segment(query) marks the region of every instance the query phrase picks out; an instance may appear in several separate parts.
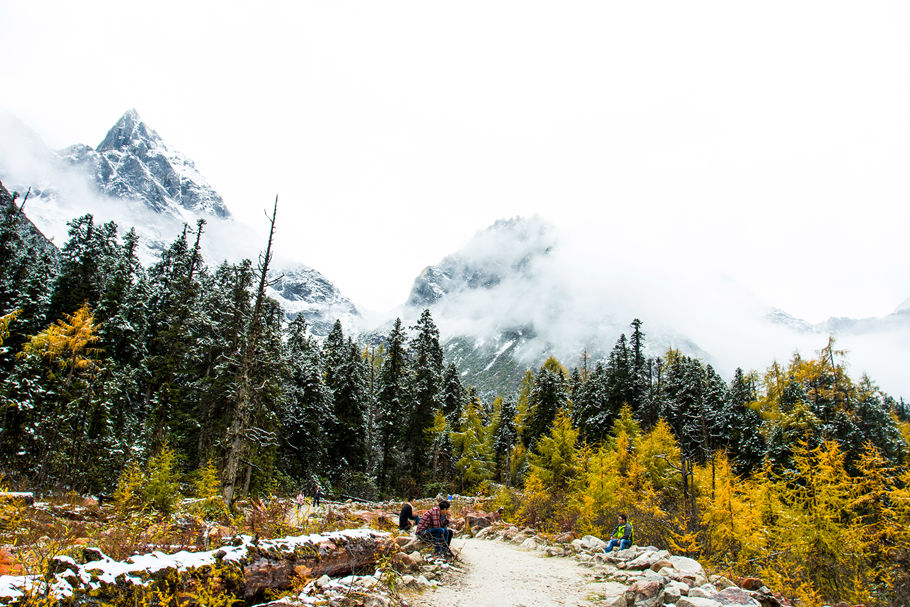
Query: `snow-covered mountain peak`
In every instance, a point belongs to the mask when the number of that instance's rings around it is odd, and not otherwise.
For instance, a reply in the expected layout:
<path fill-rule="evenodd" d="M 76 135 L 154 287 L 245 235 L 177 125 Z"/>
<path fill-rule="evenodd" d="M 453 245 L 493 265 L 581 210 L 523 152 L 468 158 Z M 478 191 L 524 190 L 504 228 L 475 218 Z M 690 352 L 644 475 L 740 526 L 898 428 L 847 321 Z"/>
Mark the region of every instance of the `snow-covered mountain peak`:
<path fill-rule="evenodd" d="M 60 156 L 64 161 L 89 173 L 96 186 L 102 193 L 117 198 L 141 201 L 157 213 L 171 216 L 190 223 L 198 216 L 212 216 L 229 220 L 230 214 L 222 198 L 197 170 L 193 162 L 183 154 L 170 148 L 157 133 L 143 122 L 135 109 L 126 112 L 108 132 L 100 144 L 94 149 L 84 145 L 71 146 L 61 151 Z"/>
<path fill-rule="evenodd" d="M 498 285 L 505 279 L 532 273 L 534 262 L 547 256 L 556 244 L 555 227 L 538 217 L 514 217 L 510 219 L 498 220 L 488 228 L 478 232 L 465 247 L 442 260 L 439 264 L 425 268 L 414 282 L 407 304 L 416 307 L 426 307 L 435 304 L 446 295 L 466 290 L 489 289 Z"/>
<path fill-rule="evenodd" d="M 122 150 L 133 148 L 156 146 L 164 146 L 160 136 L 141 121 L 138 112 L 134 109 L 129 109 L 108 132 L 103 141 L 95 149 L 100 153 L 110 150 Z"/>
<path fill-rule="evenodd" d="M 360 313 L 351 301 L 346 297 L 328 280 L 320 272 L 301 264 L 296 264 L 280 271 L 277 280 L 270 289 L 269 295 L 278 301 L 288 317 L 293 318 L 302 313 L 306 319 L 311 333 L 320 336 L 328 335 L 336 319 L 341 320 L 346 329 L 350 330 L 358 324 Z"/>

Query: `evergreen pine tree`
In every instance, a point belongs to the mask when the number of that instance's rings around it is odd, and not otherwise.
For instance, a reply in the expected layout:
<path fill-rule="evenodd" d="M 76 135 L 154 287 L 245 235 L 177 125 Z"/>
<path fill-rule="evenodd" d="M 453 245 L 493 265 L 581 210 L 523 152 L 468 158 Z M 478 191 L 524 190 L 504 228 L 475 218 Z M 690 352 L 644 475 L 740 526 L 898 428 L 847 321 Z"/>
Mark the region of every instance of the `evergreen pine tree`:
<path fill-rule="evenodd" d="M 745 375 L 741 368 L 737 368 L 729 389 L 729 399 L 725 417 L 727 451 L 737 474 L 746 475 L 760 465 L 765 447 L 764 435 L 760 431 L 762 420 L 760 415 L 748 405 L 757 401 L 757 396 L 753 378 Z"/>
<path fill-rule="evenodd" d="M 339 320 L 323 344 L 325 382 L 331 393 L 334 422 L 327 432 L 329 461 L 328 472 L 333 479 L 342 482 L 352 482 L 354 473 L 364 473 L 367 468 L 366 418 L 370 396 L 367 382 L 368 370 L 358 348 L 350 337 L 345 340 Z"/>
<path fill-rule="evenodd" d="M 493 438 L 493 445 L 496 462 L 496 468 L 498 476 L 501 481 L 507 481 L 509 476 L 508 471 L 508 466 L 512 450 L 517 443 L 518 437 L 515 421 L 517 410 L 514 402 L 510 399 L 498 397 L 494 402 L 495 432 Z"/>
<path fill-rule="evenodd" d="M 410 460 L 416 471 L 426 470 L 429 462 L 430 440 L 427 431 L 432 427 L 436 410 L 441 407 L 440 390 L 443 368 L 443 353 L 439 341 L 439 332 L 427 308 L 422 314 L 415 327 L 417 333 L 411 342 L 408 358 L 411 364 L 411 384 L 409 392 L 411 396 L 410 414 L 405 434 L 405 444 L 409 450 Z"/>
<path fill-rule="evenodd" d="M 450 363 L 446 368 L 442 383 L 441 406 L 450 426 L 456 425 L 461 418 L 463 405 L 466 401 L 466 393 L 461 383 L 458 371 L 454 363 Z"/>
<path fill-rule="evenodd" d="M 95 225 L 92 215 L 88 214 L 69 222 L 68 239 L 61 252 L 60 274 L 56 278 L 50 303 L 50 318 L 59 318 L 66 313 L 71 314 L 83 304 L 88 303 L 93 308 L 97 307 L 108 277 L 115 263 L 119 250 L 117 242 L 117 226 L 111 222 L 99 226 Z"/>
<path fill-rule="evenodd" d="M 13 333 L 7 340 L 7 347 L 16 352 L 30 335 L 34 335 L 48 324 L 47 314 L 51 293 L 50 287 L 54 283 L 59 265 L 56 249 L 51 246 L 41 246 L 35 233 L 28 230 L 26 226 L 27 220 L 13 197 L 0 184 L 0 316 L 19 309 L 19 317 Z M 12 367 L 12 360 L 0 358 L 0 370 L 9 371 Z"/>
<path fill-rule="evenodd" d="M 201 285 L 199 276 L 205 272 L 200 243 L 204 224 L 201 220 L 196 233 L 195 244 L 191 250 L 188 246 L 186 225 L 181 235 L 162 253 L 161 260 L 150 269 L 149 340 L 145 365 L 150 375 L 145 393 L 145 409 L 150 412 L 150 450 L 155 454 L 168 438 L 173 404 L 181 402 L 186 386 L 179 380 L 182 375 L 190 375 L 186 358 L 190 347 L 196 341 L 192 331 L 197 323 L 195 316 L 200 310 Z"/>
<path fill-rule="evenodd" d="M 610 399 L 609 388 L 609 374 L 603 364 L 598 362 L 589 374 L 588 378 L 577 391 L 573 398 L 573 421 L 579 429 L 583 438 L 589 441 L 600 441 L 607 437 L 613 422 L 620 409 L 616 402 Z"/>
<path fill-rule="evenodd" d="M 385 492 L 392 488 L 393 475 L 398 467 L 404 464 L 400 460 L 402 433 L 410 412 L 407 390 L 408 380 L 408 363 L 405 348 L 405 337 L 400 318 L 396 320 L 388 339 L 387 355 L 381 374 L 381 388 L 377 404 L 377 438 L 380 444 L 380 451 L 378 473 L 378 482 L 380 491 Z"/>
<path fill-rule="evenodd" d="M 525 442 L 531 446 L 535 445 L 538 438 L 548 432 L 558 412 L 567 408 L 569 401 L 565 371 L 555 358 L 550 357 L 541 367 L 534 380 L 534 384 L 529 398 L 530 422 L 527 427 L 527 438 Z"/>
<path fill-rule="evenodd" d="M 620 409 L 625 404 L 632 406 L 633 383 L 632 370 L 632 356 L 629 349 L 626 336 L 621 334 L 609 356 L 607 367 L 607 388 L 608 408 L 615 411 Z"/>
<path fill-rule="evenodd" d="M 652 418 L 652 408 L 649 403 L 650 381 L 650 366 L 645 354 L 645 333 L 641 330 L 642 322 L 637 318 L 631 323 L 632 331 L 629 342 L 630 348 L 630 373 L 631 377 L 630 404 L 637 417 L 647 429 L 658 421 Z"/>
<path fill-rule="evenodd" d="M 282 443 L 280 456 L 283 470 L 300 484 L 311 481 L 323 471 L 329 447 L 325 439 L 326 431 L 337 423 L 332 410 L 332 394 L 324 382 L 320 353 L 318 348 L 306 334 L 306 323 L 303 315 L 298 315 L 288 326 L 285 356 L 285 375 L 283 381 L 283 401 L 280 413 Z"/>

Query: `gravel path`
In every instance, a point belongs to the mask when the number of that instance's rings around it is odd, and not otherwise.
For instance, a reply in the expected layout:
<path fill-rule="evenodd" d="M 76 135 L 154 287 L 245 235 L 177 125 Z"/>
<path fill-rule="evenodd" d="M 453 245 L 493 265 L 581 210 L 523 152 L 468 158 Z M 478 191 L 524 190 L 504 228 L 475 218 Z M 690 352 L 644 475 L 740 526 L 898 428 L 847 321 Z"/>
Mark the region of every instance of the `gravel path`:
<path fill-rule="evenodd" d="M 451 585 L 428 591 L 412 600 L 410 604 L 421 607 L 547 607 L 553 606 L 590 607 L 593 603 L 587 598 L 591 592 L 586 588 L 585 580 L 591 574 L 573 559 L 545 557 L 536 552 L 521 551 L 514 546 L 496 541 L 469 539 L 461 540 L 456 538 L 452 547 L 461 553 L 459 566 L 468 569 L 463 578 Z"/>

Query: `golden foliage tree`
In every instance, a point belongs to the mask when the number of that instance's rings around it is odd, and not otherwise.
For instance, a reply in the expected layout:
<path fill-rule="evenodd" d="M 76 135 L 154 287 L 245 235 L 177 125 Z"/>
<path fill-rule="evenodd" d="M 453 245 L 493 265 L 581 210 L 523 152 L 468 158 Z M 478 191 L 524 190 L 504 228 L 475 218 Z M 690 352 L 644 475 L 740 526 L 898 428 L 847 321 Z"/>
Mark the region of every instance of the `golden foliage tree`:
<path fill-rule="evenodd" d="M 10 334 L 9 329 L 10 324 L 21 314 L 21 310 L 15 310 L 5 315 L 0 316 L 0 346 L 2 346 L 4 340 L 8 338 Z"/>
<path fill-rule="evenodd" d="M 91 346 L 100 340 L 98 333 L 100 326 L 94 323 L 94 318 L 87 304 L 83 304 L 73 315 L 64 314 L 64 318 L 31 338 L 22 349 L 24 354 L 42 357 L 58 367 L 62 371 L 66 371 L 66 384 L 69 384 L 77 371 L 84 371 L 97 368 L 97 361 L 90 357 L 99 354 L 99 349 Z"/>
<path fill-rule="evenodd" d="M 695 482 L 698 493 L 700 532 L 700 544 L 709 563 L 730 572 L 738 571 L 744 563 L 762 554 L 766 546 L 761 513 L 753 504 L 754 487 L 736 476 L 725 453 L 720 450 L 715 456 L 713 465 L 698 466 L 695 470 Z"/>
<path fill-rule="evenodd" d="M 844 466 L 844 455 L 836 442 L 826 441 L 814 448 L 801 441 L 793 450 L 793 468 L 785 471 L 776 485 L 783 507 L 771 534 L 776 547 L 788 549 L 786 568 L 770 562 L 763 572 L 770 579 L 777 579 L 781 586 L 811 602 L 816 593 L 826 597 L 843 597 L 854 602 L 865 602 L 868 597 L 856 596 L 857 580 L 867 570 L 858 547 L 862 545 L 863 528 L 850 514 L 854 485 Z"/>

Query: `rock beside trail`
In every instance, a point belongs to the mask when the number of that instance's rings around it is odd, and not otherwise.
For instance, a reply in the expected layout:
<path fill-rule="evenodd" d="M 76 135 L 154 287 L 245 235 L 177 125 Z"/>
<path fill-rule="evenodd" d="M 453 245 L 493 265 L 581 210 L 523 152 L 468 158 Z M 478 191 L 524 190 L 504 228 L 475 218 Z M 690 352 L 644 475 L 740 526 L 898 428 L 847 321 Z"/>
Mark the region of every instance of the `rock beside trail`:
<path fill-rule="evenodd" d="M 722 604 L 718 601 L 702 597 L 690 597 L 686 596 L 679 599 L 676 604 L 677 607 L 722 607 Z"/>
<path fill-rule="evenodd" d="M 630 561 L 626 562 L 625 569 L 651 569 L 656 563 L 667 560 L 670 555 L 668 551 L 664 550 L 660 550 L 655 552 L 645 552 Z M 671 563 L 673 561 L 667 561 Z"/>
<path fill-rule="evenodd" d="M 607 607 L 660 607 L 664 606 L 689 607 L 781 607 L 781 602 L 756 578 L 741 578 L 738 584 L 722 576 L 713 576 L 710 582 L 704 567 L 695 559 L 671 554 L 652 546 L 633 546 L 607 554 L 603 552 L 607 543 L 593 535 L 575 539 L 567 533 L 553 538 L 536 534 L 530 529 L 522 529 L 499 522 L 495 522 L 476 533 L 475 537 L 488 540 L 497 540 L 516 544 L 522 549 L 535 550 L 551 556 L 570 556 L 591 567 L 597 581 L 590 585 L 592 593 Z"/>
<path fill-rule="evenodd" d="M 586 550 L 591 550 L 596 551 L 605 549 L 607 543 L 600 539 L 590 535 L 587 535 L 579 540 L 581 546 Z"/>

